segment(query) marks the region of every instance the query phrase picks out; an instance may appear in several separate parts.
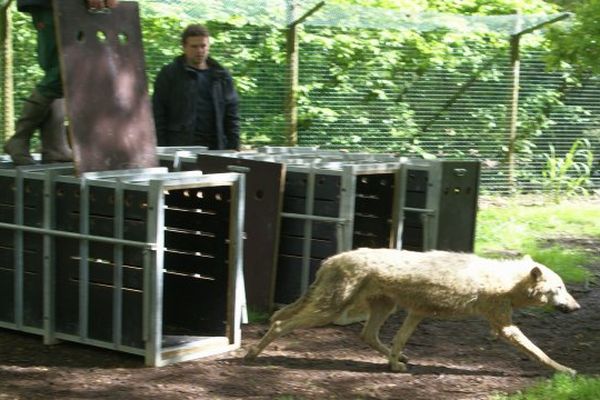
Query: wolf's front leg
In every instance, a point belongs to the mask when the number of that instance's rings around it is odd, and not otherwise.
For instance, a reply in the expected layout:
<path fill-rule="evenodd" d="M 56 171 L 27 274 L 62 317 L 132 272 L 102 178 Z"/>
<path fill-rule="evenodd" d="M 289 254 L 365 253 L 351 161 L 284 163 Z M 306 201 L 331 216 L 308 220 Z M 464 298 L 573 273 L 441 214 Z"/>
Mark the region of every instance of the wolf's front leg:
<path fill-rule="evenodd" d="M 409 311 L 401 327 L 394 337 L 389 358 L 389 363 L 391 371 L 396 372 L 405 372 L 407 368 L 405 363 L 399 361 L 399 357 L 400 357 L 407 341 L 423 318 L 422 316 L 413 314 Z"/>
<path fill-rule="evenodd" d="M 514 325 L 510 325 L 499 328 L 498 331 L 502 337 L 532 358 L 549 367 L 561 372 L 568 373 L 572 375 L 576 374 L 575 370 L 562 365 L 556 362 L 549 357 L 526 337 L 518 327 Z"/>

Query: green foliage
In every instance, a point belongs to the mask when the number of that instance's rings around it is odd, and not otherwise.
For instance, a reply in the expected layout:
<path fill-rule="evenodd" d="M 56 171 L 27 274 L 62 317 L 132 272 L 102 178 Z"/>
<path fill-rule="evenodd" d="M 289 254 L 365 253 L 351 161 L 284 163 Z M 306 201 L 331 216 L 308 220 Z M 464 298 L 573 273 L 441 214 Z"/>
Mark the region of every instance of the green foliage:
<path fill-rule="evenodd" d="M 550 65 L 557 69 L 573 72 L 576 76 L 581 77 L 589 73 L 600 74 L 600 65 L 598 61 L 600 54 L 600 23 L 598 19 L 600 12 L 600 0 L 583 0 L 573 4 L 573 10 L 575 14 L 568 23 L 559 24 L 550 28 L 547 36 L 549 40 L 552 51 L 549 59 Z"/>
<path fill-rule="evenodd" d="M 550 143 L 551 153 L 543 153 L 538 144 L 549 139 L 543 136 L 558 123 L 553 117 L 558 114 L 567 116 L 563 120 L 576 125 L 585 124 L 589 116 L 588 110 L 576 105 L 568 105 L 563 101 L 571 89 L 577 87 L 565 79 L 561 84 L 554 87 L 546 85 L 541 85 L 531 91 L 526 98 L 521 101 L 518 117 L 518 133 L 515 147 L 518 157 L 518 168 L 534 162 L 545 165 L 542 178 L 527 172 L 527 168 L 519 168 L 517 172 L 520 182 L 530 182 L 538 187 L 543 182 L 541 186 L 544 190 L 550 190 L 550 177 L 545 177 L 546 172 L 551 174 L 549 157 L 556 161 L 555 147 Z M 506 145 L 502 145 L 505 153 L 509 150 Z M 572 168 L 579 168 L 581 164 L 577 164 Z M 580 186 L 587 184 L 587 182 L 580 182 Z M 578 159 L 582 155 L 578 152 Z"/>
<path fill-rule="evenodd" d="M 549 2 L 534 0 L 425 0 L 331 0 L 331 3 L 344 4 L 349 4 L 373 7 L 378 7 L 394 9 L 399 9 L 407 12 L 434 11 L 458 14 L 477 14 L 490 15 L 513 14 L 519 12 L 524 14 L 533 13 L 551 13 L 556 11 L 557 7 Z"/>
<path fill-rule="evenodd" d="M 418 12 L 426 9 L 428 5 L 426 0 L 330 0 L 330 4 L 343 4 L 356 5 L 370 7 L 377 7 L 391 9 L 398 9 L 402 10 L 406 12 Z"/>
<path fill-rule="evenodd" d="M 0 9 L 3 9 L 7 7 L 11 4 L 12 0 L 0 0 Z"/>
<path fill-rule="evenodd" d="M 306 29 L 303 37 L 303 57 L 309 65 L 328 65 L 328 70 L 311 70 L 305 76 L 301 65 L 301 87 L 299 124 L 301 141 L 306 137 L 317 138 L 321 146 L 364 150 L 395 151 L 407 154 L 432 155 L 423 149 L 420 137 L 428 127 L 447 117 L 445 111 L 453 107 L 455 101 L 467 101 L 469 87 L 476 81 L 495 82 L 499 77 L 497 63 L 506 55 L 507 43 L 489 35 L 464 37 L 451 32 L 373 31 L 332 28 Z M 442 106 L 440 113 L 428 122 L 415 112 L 413 101 L 422 96 L 419 91 L 425 77 L 429 75 L 446 74 L 451 79 L 464 83 L 457 87 L 455 97 Z M 457 151 L 456 142 L 464 142 L 472 132 L 462 131 L 443 131 L 449 138 L 435 155 L 460 157 L 465 155 Z M 489 131 L 500 143 L 504 138 L 496 126 L 505 124 L 506 115 L 494 115 L 494 124 L 489 124 L 483 116 L 481 123 L 490 126 Z M 340 123 L 354 127 L 360 134 L 350 134 L 345 130 L 335 130 Z M 493 101 L 483 105 L 471 104 L 484 115 L 487 109 L 495 107 Z M 331 92 L 344 101 L 332 103 L 326 100 Z M 478 119 L 478 114 L 474 111 L 471 116 Z M 451 118 L 465 118 L 462 114 Z M 311 146 L 312 142 L 300 142 Z M 426 134 L 441 134 L 434 131 Z"/>
<path fill-rule="evenodd" d="M 14 33 L 13 40 L 15 63 L 18 67 L 14 70 L 15 78 L 15 95 L 18 101 L 28 96 L 35 82 L 41 79 L 43 75 L 41 68 L 38 66 L 36 58 L 36 35 L 32 25 L 30 16 L 26 14 L 16 12 L 12 14 L 13 18 L 13 31 Z"/>
<path fill-rule="evenodd" d="M 498 396 L 493 396 L 491 400 L 595 400 L 600 398 L 600 379 L 596 378 L 581 376 L 572 377 L 564 374 L 555 374 L 552 379 L 540 383 L 535 386 L 513 395 L 507 396 L 502 395 Z"/>
<path fill-rule="evenodd" d="M 532 13 L 551 13 L 557 10 L 555 6 L 544 1 L 530 0 L 429 0 L 430 7 L 442 11 L 447 12 L 469 14 L 474 14 L 495 15 L 521 13 L 525 14 Z"/>
<path fill-rule="evenodd" d="M 558 202 L 567 197 L 572 197 L 576 195 L 587 195 L 594 161 L 594 157 L 589 140 L 585 139 L 579 139 L 574 142 L 568 152 L 562 157 L 558 156 L 553 145 L 549 145 L 550 152 L 545 154 L 546 160 L 546 164 L 544 170 L 542 170 L 542 183 L 544 187 L 556 202 Z"/>

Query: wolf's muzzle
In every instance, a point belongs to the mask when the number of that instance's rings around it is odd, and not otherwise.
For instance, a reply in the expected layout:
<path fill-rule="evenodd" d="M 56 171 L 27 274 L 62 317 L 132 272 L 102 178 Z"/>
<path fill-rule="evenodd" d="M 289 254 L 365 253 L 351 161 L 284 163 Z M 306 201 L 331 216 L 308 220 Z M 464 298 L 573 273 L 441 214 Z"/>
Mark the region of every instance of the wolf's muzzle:
<path fill-rule="evenodd" d="M 568 313 L 576 311 L 580 309 L 581 308 L 579 304 L 577 303 L 576 303 L 572 305 L 563 304 L 559 304 L 555 306 L 555 308 L 564 313 Z"/>

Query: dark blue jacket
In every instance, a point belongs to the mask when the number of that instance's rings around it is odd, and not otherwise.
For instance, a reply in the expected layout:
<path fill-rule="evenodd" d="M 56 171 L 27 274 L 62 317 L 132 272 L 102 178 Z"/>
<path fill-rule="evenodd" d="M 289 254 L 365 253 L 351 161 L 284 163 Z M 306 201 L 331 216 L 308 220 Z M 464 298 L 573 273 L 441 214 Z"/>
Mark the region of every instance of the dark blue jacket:
<path fill-rule="evenodd" d="M 52 8 L 52 0 L 17 0 L 17 7 L 19 11 L 24 12 L 29 12 L 35 8 Z"/>
<path fill-rule="evenodd" d="M 158 74 L 154 83 L 153 108 L 158 146 L 190 146 L 199 144 L 194 142 L 197 117 L 198 93 L 192 80 L 197 79 L 186 70 L 184 56 L 179 56 L 171 63 L 164 66 Z M 211 91 L 215 113 L 215 121 L 217 138 L 216 149 L 239 149 L 240 145 L 239 133 L 240 125 L 238 110 L 238 97 L 230 73 L 213 59 L 209 57 L 207 61 L 211 71 L 212 85 Z"/>

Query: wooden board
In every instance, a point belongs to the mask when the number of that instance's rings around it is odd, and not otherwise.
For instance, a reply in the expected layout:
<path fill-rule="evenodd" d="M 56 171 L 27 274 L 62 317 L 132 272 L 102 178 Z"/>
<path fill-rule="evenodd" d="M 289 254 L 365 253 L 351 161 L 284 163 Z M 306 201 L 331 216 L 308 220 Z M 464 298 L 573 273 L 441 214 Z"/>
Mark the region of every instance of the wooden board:
<path fill-rule="evenodd" d="M 93 13 L 87 10 L 84 1 L 53 0 L 64 91 L 76 169 L 78 174 L 91 171 L 152 167 L 157 165 L 155 131 L 145 73 L 145 65 L 142 46 L 138 4 L 134 2 L 120 2 L 119 6 L 105 13 Z"/>

